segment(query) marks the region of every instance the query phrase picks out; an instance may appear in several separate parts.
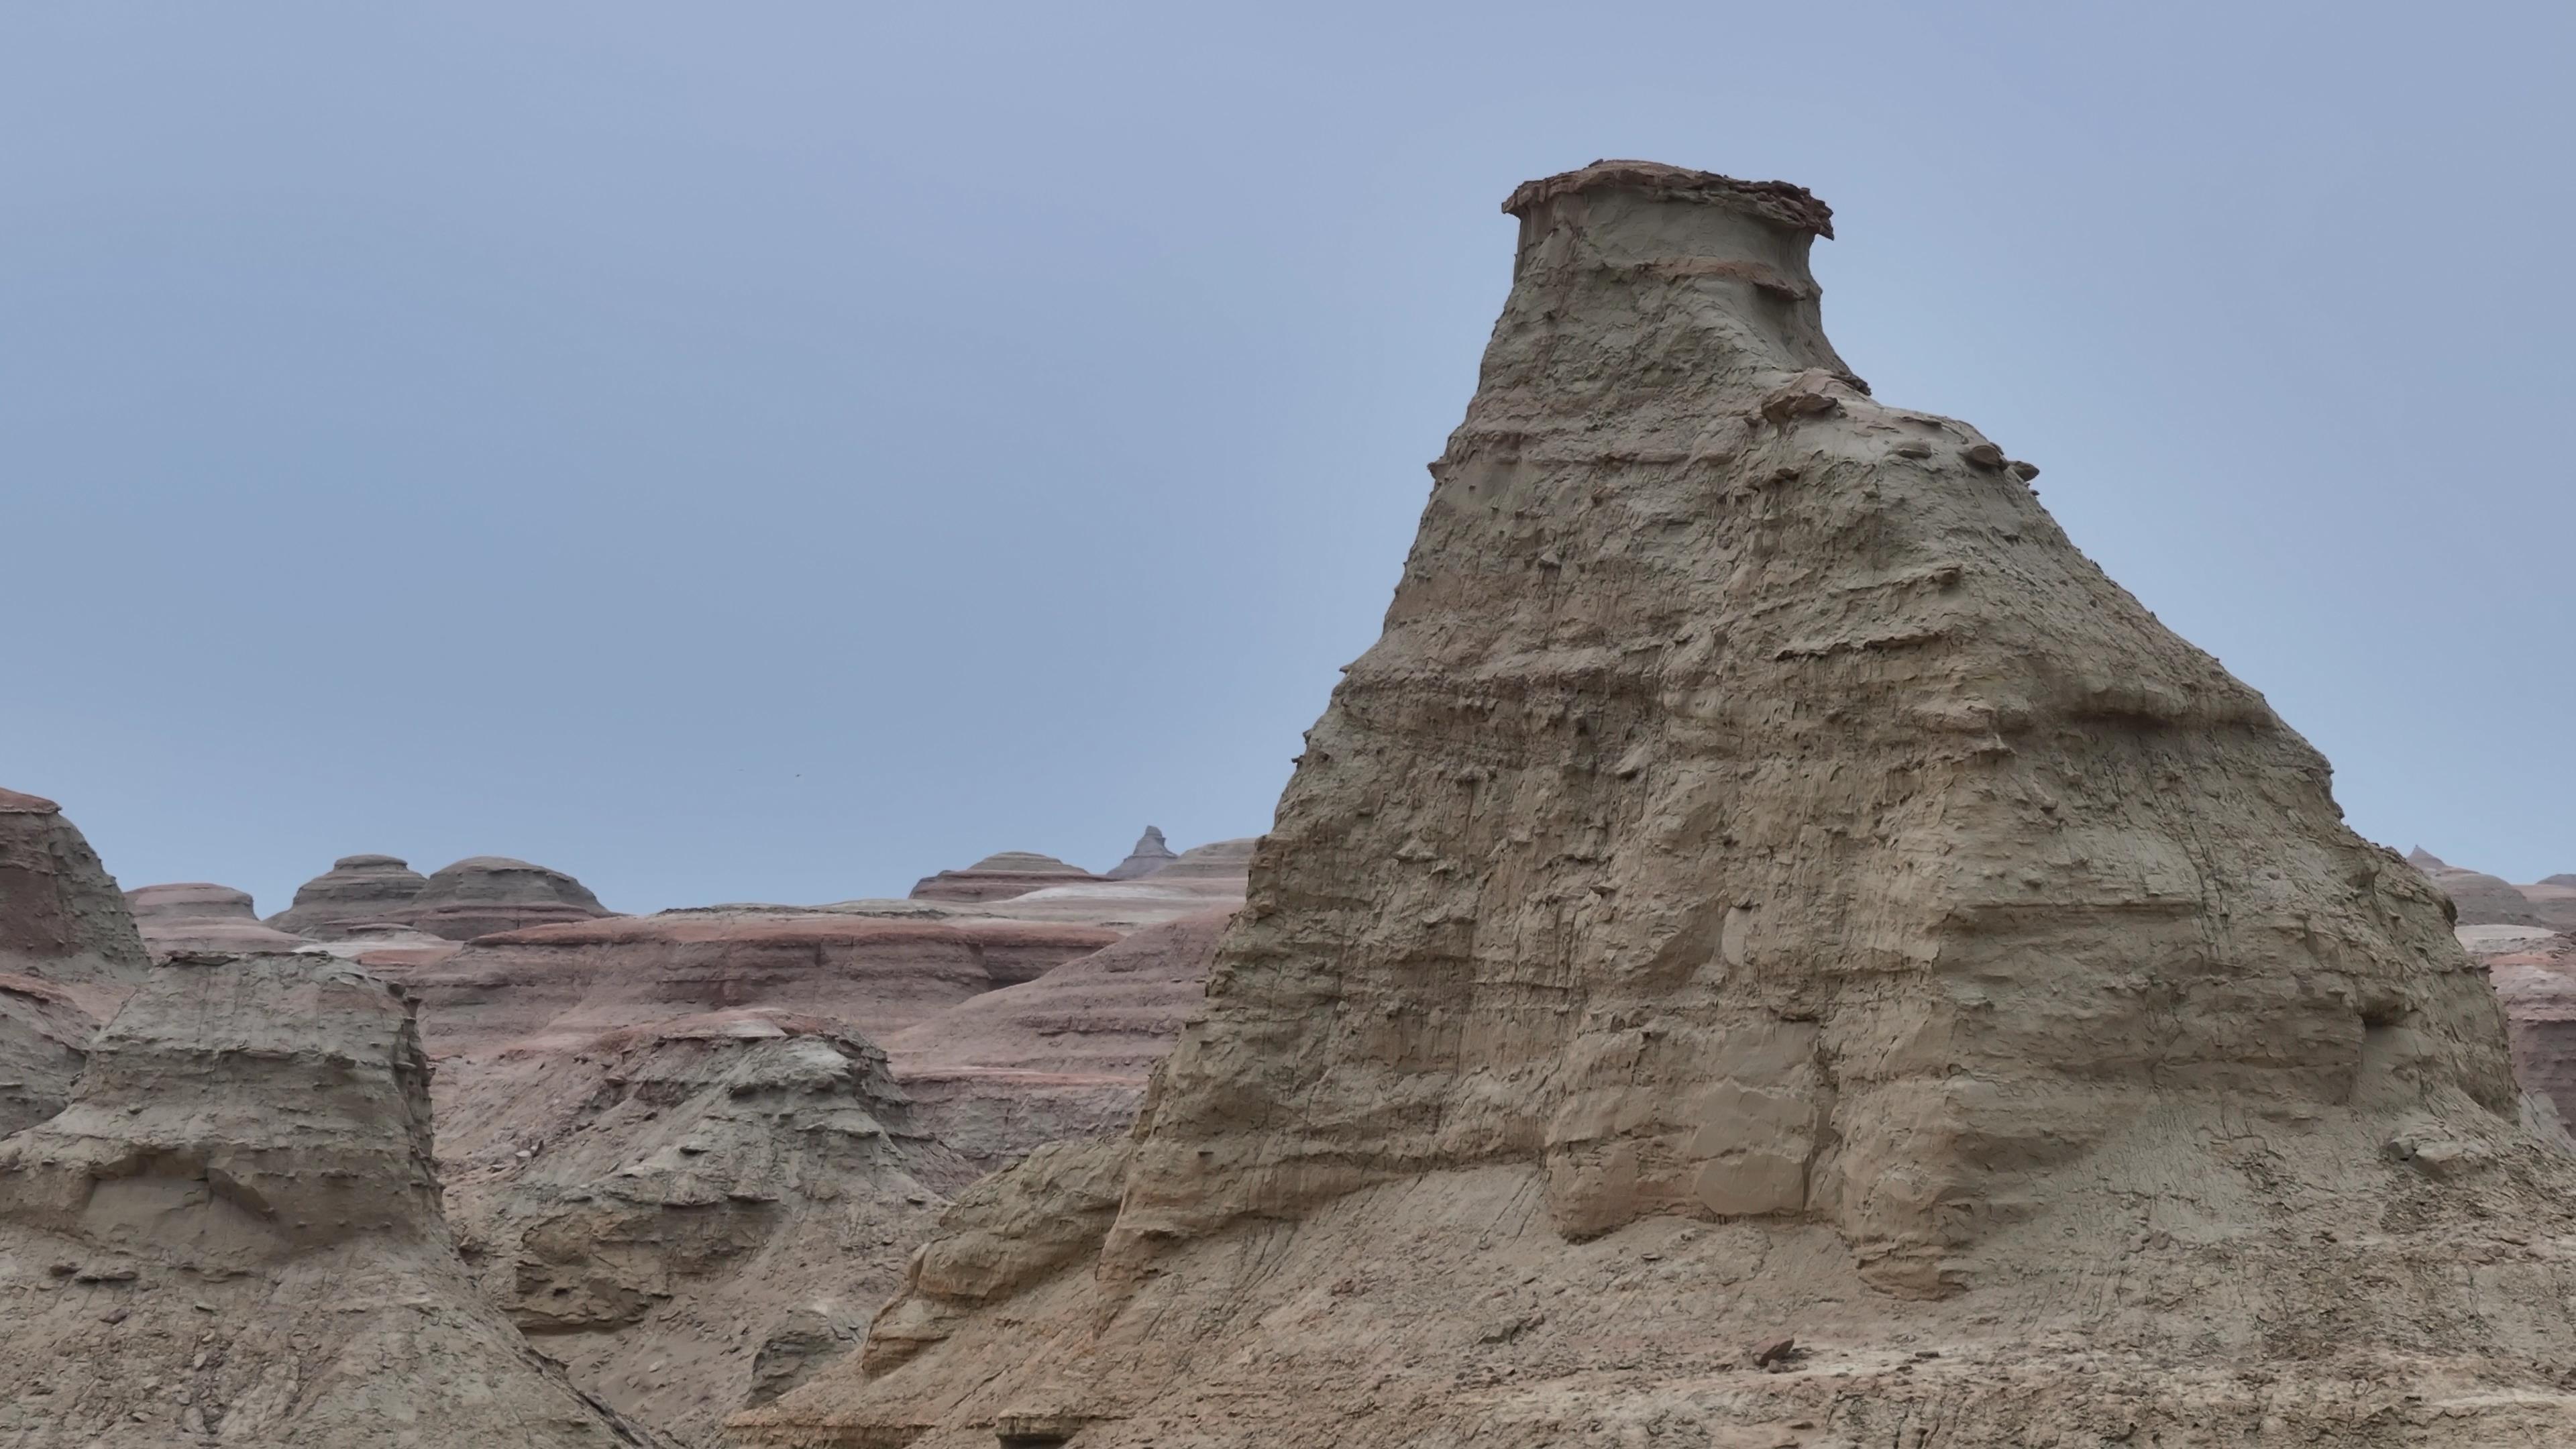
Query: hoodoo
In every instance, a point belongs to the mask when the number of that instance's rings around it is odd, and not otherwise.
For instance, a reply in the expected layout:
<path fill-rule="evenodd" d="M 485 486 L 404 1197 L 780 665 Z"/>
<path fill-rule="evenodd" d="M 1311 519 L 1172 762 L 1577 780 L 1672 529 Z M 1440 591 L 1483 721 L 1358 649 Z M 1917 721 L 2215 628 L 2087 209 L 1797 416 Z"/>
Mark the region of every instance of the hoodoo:
<path fill-rule="evenodd" d="M 2029 468 L 1968 425 L 1876 401 L 1825 340 L 1807 254 L 1830 212 L 1804 190 L 1639 162 L 1605 162 L 1520 187 L 1514 281 L 1464 424 L 1451 437 L 1381 639 L 1349 671 L 1308 741 L 1210 977 L 1208 1008 L 1160 1068 L 1130 1139 L 1041 1151 L 963 1196 L 858 1355 L 734 1423 L 739 1443 L 1381 1446 L 2388 1443 L 2497 1446 L 2574 1440 L 2576 1158 L 2513 1084 L 2501 1012 L 2422 874 L 2344 828 L 2322 758 L 2262 701 L 2086 561 L 2036 501 Z"/>
<path fill-rule="evenodd" d="M 1102 875 L 1107 880 L 1128 880 L 1150 875 L 1171 864 L 1178 857 L 1169 847 L 1163 832 L 1157 827 L 1149 825 L 1126 857 Z"/>

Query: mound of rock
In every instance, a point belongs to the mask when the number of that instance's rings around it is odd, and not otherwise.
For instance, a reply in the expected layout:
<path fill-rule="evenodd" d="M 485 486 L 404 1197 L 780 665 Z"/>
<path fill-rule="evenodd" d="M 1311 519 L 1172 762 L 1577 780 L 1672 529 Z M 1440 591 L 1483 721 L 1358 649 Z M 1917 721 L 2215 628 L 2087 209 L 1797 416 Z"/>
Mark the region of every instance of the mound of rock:
<path fill-rule="evenodd" d="M 581 882 L 564 872 L 507 857 L 477 856 L 456 862 L 431 874 L 407 907 L 391 919 L 445 939 L 463 941 L 482 936 L 553 924 L 596 919 L 612 915 Z"/>
<path fill-rule="evenodd" d="M 99 1035 L 69 1107 L 0 1143 L 0 1377 L 0 1439 L 21 1446 L 229 1443 L 294 1446 L 646 1445 L 657 1441 L 576 1392 L 471 1285 L 443 1222 L 431 1164 L 428 1074 L 406 1006 L 391 988 L 324 956 L 179 957 L 153 974 Z"/>
<path fill-rule="evenodd" d="M 983 1170 L 1002 1165 L 1047 1142 L 1123 1129 L 1132 1121 L 1148 1075 L 1201 1004 L 1215 945 L 1235 911 L 1226 907 L 1142 928 L 1113 944 L 1056 967 L 1033 981 L 976 996 L 886 1039 L 897 1078 L 917 1105 L 919 1118 L 944 1143 Z"/>
<path fill-rule="evenodd" d="M 2418 847 L 2407 856 L 2408 863 L 2425 873 L 2452 903 L 2461 924 L 2538 925 L 2542 923 L 2521 889 L 2497 876 L 2450 865 Z"/>
<path fill-rule="evenodd" d="M 1179 858 L 1169 847 L 1164 834 L 1159 828 L 1149 825 L 1127 856 L 1103 875 L 1104 879 L 1115 881 L 1133 879 L 1152 874 Z"/>
<path fill-rule="evenodd" d="M 2552 933 L 2543 929 L 2492 926 L 2462 930 L 2491 933 L 2486 940 L 2469 939 L 2469 949 L 2485 966 L 2510 1023 L 2513 1057 L 2517 1077 L 2527 1090 L 2547 1095 L 2565 1121 L 2576 1122 L 2576 934 Z"/>
<path fill-rule="evenodd" d="M 1377 643 L 1349 670 L 1308 740 L 1194 1020 L 1158 1071 L 1132 1137 L 1046 1149 L 962 1196 L 857 1355 L 733 1424 L 742 1444 L 1474 1445 L 2520 1444 L 2574 1439 L 2576 1156 L 2515 1090 L 2502 1014 L 2425 877 L 2343 826 L 2323 760 L 2248 687 L 2168 631 L 2073 548 L 2006 451 L 1965 424 L 1876 402 L 1825 340 L 1806 253 L 1829 213 L 1798 187 L 1612 161 L 1521 187 L 1514 284 Z"/>
<path fill-rule="evenodd" d="M 100 1015 L 148 972 L 150 961 L 121 892 L 83 836 L 50 799 L 0 789 L 0 974 L 35 977 L 72 988 L 71 995 Z"/>
<path fill-rule="evenodd" d="M 1181 853 L 1170 863 L 1153 873 L 1153 880 L 1166 884 L 1189 880 L 1240 880 L 1246 877 L 1260 837 L 1245 837 L 1201 845 Z"/>
<path fill-rule="evenodd" d="M 902 1263 L 971 1169 L 917 1129 L 876 1048 L 838 1022 L 774 1011 L 738 1011 L 688 1017 L 597 1036 L 563 1052 L 506 1052 L 479 1067 L 442 1108 L 441 1147 L 451 1210 L 488 1292 L 580 1382 L 622 1412 L 695 1443 L 729 1412 L 794 1385 L 815 1365 L 857 1344 L 869 1316 L 900 1281 Z"/>
<path fill-rule="evenodd" d="M 156 962 L 179 953 L 275 953 L 295 950 L 307 944 L 303 939 L 265 925 L 257 918 L 251 894 L 215 883 L 195 882 L 146 886 L 125 892 L 126 901 L 148 951 Z"/>
<path fill-rule="evenodd" d="M 338 858 L 328 872 L 299 886 L 288 909 L 267 919 L 266 924 L 275 929 L 315 940 L 342 939 L 356 925 L 399 920 L 423 889 L 428 879 L 409 868 L 404 860 L 383 854 L 358 854 Z"/>
<path fill-rule="evenodd" d="M 908 898 L 925 901 L 977 903 L 1006 900 L 1045 888 L 1102 879 L 1054 857 L 1032 852 L 1010 851 L 992 855 L 963 870 L 943 870 L 916 883 Z"/>

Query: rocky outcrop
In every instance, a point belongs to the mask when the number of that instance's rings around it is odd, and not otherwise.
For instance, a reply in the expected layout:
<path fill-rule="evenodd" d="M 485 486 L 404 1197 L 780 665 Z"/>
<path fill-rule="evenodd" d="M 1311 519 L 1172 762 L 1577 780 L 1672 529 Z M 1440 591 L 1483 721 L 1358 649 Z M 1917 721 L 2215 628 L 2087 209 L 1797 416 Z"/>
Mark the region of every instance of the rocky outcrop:
<path fill-rule="evenodd" d="M 1115 881 L 1133 879 L 1152 874 L 1177 859 L 1159 828 L 1149 825 L 1127 856 L 1103 875 L 1104 879 Z"/>
<path fill-rule="evenodd" d="M 0 789 L 0 975 L 28 976 L 64 985 L 94 1014 L 102 1015 L 149 971 L 149 959 L 120 891 L 84 838 L 52 800 Z"/>
<path fill-rule="evenodd" d="M 266 924 L 274 929 L 317 940 L 341 939 L 356 924 L 397 921 L 422 891 L 427 878 L 410 869 L 405 861 L 389 855 L 362 854 L 339 857 L 328 872 L 299 886 L 289 908 L 267 919 Z"/>
<path fill-rule="evenodd" d="M 1033 852 L 1010 851 L 992 855 L 963 870 L 943 870 L 918 882 L 908 895 L 913 900 L 966 903 L 1003 901 L 1041 889 L 1102 879 L 1056 858 Z"/>
<path fill-rule="evenodd" d="M 301 938 L 265 925 L 257 918 L 251 894 L 214 883 L 196 882 L 145 886 L 123 893 L 147 949 L 156 962 L 182 952 L 250 954 L 294 951 L 307 943 Z"/>
<path fill-rule="evenodd" d="M 22 975 L 0 974 L 0 1136 L 5 1136 L 54 1116 L 65 1107 L 84 1060 L 85 1047 L 99 1022 L 62 984 Z"/>
<path fill-rule="evenodd" d="M 2576 1122 L 2576 934 L 2551 934 L 2533 927 L 2515 932 L 2519 939 L 2498 940 L 2482 949 L 2482 943 L 2471 942 L 2470 948 L 2486 968 L 2509 1021 L 2515 1072 L 2525 1089 L 2547 1096 L 2564 1121 Z M 2489 927 L 2499 933 L 2512 928 Z"/>
<path fill-rule="evenodd" d="M 1224 908 L 1145 927 L 1111 945 L 1060 965 L 1030 982 L 976 996 L 886 1039 L 896 1076 L 917 1107 L 917 1120 L 982 1171 L 1004 1165 L 1046 1142 L 1124 1130 L 1132 1120 L 1148 1075 L 1201 1004 L 1217 940 L 1235 912 Z"/>
<path fill-rule="evenodd" d="M 392 919 L 445 939 L 463 941 L 483 936 L 553 924 L 596 919 L 613 915 L 577 880 L 564 872 L 505 857 L 479 856 L 455 862 L 430 875 L 409 905 Z"/>
<path fill-rule="evenodd" d="M 2516 885 L 2500 877 L 2451 865 L 2417 846 L 2406 859 L 2433 880 L 2453 904 L 2461 925 L 2500 925 L 2545 927 L 2555 930 L 2576 930 L 2576 885 L 2567 884 L 2567 878 L 2552 876 L 2534 884 Z"/>
<path fill-rule="evenodd" d="M 1177 856 L 1173 862 L 1154 873 L 1156 882 L 1166 884 L 1188 880 L 1240 880 L 1246 877 L 1260 837 L 1246 837 L 1215 842 L 1195 847 Z"/>
<path fill-rule="evenodd" d="M 2249 688 L 2170 632 L 2073 549 L 2005 449 L 1961 423 L 1876 402 L 1823 337 L 1806 251 L 1829 213 L 1797 187 L 1614 161 L 1521 187 L 1513 288 L 1376 645 L 1348 670 L 1301 756 L 1194 1021 L 1157 1072 L 1131 1139 L 1049 1151 L 965 1195 L 852 1361 L 735 1420 L 737 1443 L 1427 1446 L 2359 1442 L 2495 1446 L 2576 1438 L 2576 1323 L 2562 1286 L 2576 1270 L 2576 1156 L 2515 1090 L 2501 1011 L 2426 878 L 2344 828 L 2322 759 Z"/>
<path fill-rule="evenodd" d="M 644 1445 L 656 1441 L 571 1388 L 470 1285 L 439 1212 L 439 1187 L 431 1171 L 428 1074 L 406 1006 L 391 988 L 324 956 L 181 957 L 154 973 L 98 1037 L 72 1103 L 56 1117 L 0 1142 L 0 1371 L 0 1440 L 23 1446 L 228 1443 L 292 1446 Z"/>
<path fill-rule="evenodd" d="M 452 1211 L 488 1292 L 584 1385 L 624 1413 L 696 1443 L 732 1409 L 784 1390 L 856 1342 L 950 1192 L 973 1173 L 911 1124 L 910 1110 L 885 1073 L 883 1053 L 839 1023 L 777 1011 L 735 1011 L 683 1018 L 597 1036 L 564 1051 L 508 1051 L 478 1067 L 444 1107 L 441 1143 Z"/>

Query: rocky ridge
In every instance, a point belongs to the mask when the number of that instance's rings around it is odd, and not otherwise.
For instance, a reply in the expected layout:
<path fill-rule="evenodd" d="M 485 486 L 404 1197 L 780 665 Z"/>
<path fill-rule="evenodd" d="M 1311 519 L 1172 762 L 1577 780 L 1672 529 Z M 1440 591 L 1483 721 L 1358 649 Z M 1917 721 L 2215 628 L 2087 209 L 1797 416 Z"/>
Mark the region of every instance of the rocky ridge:
<path fill-rule="evenodd" d="M 853 1359 L 733 1422 L 736 1444 L 1450 1446 L 2332 1442 L 2492 1447 L 2576 1437 L 2569 1254 L 2576 1172 L 2564 1134 L 2516 1093 L 2502 1015 L 2426 878 L 2343 827 L 2323 761 L 2248 688 L 2171 633 L 2074 550 L 2027 486 L 2036 471 L 1962 423 L 1876 402 L 1825 341 L 1806 253 L 1830 214 L 1798 187 L 1608 161 L 1520 188 L 1514 284 L 1377 645 L 1350 668 L 1301 757 L 1195 1020 L 1157 1073 L 1132 1137 L 1046 1148 L 963 1195 Z"/>

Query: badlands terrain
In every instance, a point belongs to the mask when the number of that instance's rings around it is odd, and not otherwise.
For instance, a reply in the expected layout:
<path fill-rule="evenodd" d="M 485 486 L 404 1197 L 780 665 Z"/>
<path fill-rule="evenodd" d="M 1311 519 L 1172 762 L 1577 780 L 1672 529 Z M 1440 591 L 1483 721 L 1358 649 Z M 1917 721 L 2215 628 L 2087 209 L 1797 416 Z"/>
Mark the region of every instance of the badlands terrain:
<path fill-rule="evenodd" d="M 0 791 L 0 1445 L 1412 1446 L 2522 1445 L 2576 1440 L 2576 875 L 2522 885 L 2360 840 L 2342 825 L 2323 760 L 2250 689 L 2170 632 L 2072 547 L 2030 490 L 2038 470 L 1968 425 L 1878 400 L 1826 340 L 1808 254 L 1832 215 L 1799 187 L 1608 161 L 1519 188 L 1513 281 L 1464 422 L 1451 436 L 1383 635 L 1334 691 L 1266 835 L 1175 851 L 1156 829 L 1098 872 L 1023 850 L 927 871 L 906 899 L 618 913 L 563 869 L 483 855 L 425 872 L 384 853 L 342 856 L 272 915 L 220 883 L 118 885 L 53 801 Z"/>

